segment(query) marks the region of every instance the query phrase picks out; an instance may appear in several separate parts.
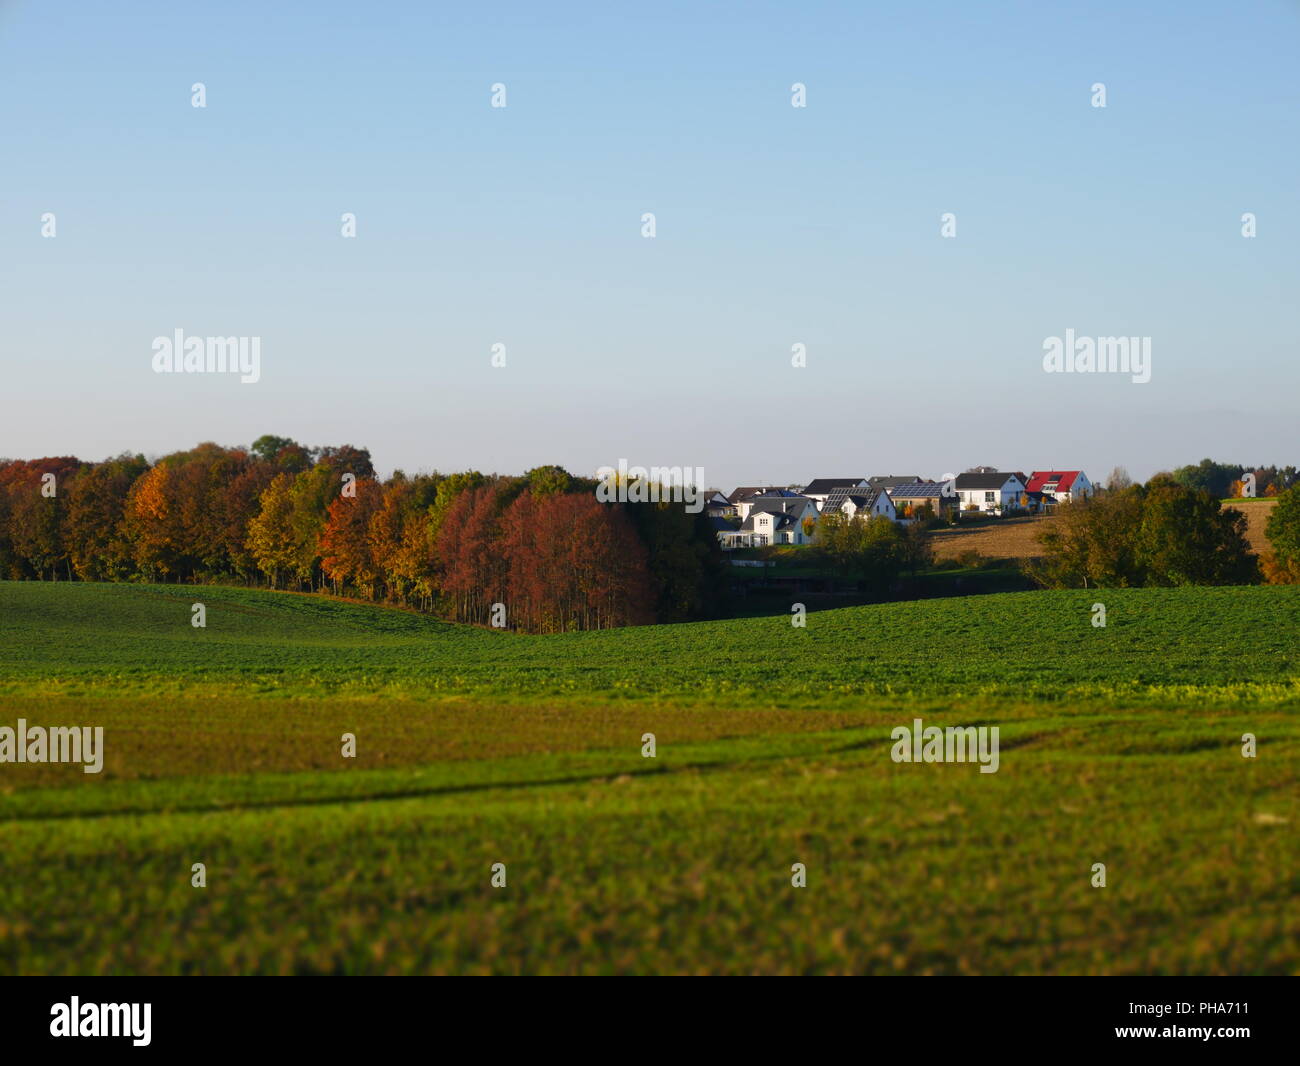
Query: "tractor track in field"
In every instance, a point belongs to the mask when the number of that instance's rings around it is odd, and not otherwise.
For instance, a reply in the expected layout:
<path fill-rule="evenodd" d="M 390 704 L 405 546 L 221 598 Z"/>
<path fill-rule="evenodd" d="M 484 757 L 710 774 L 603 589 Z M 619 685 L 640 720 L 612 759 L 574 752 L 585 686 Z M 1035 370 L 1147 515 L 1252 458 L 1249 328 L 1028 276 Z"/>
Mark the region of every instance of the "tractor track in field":
<path fill-rule="evenodd" d="M 758 764 L 776 763 L 795 759 L 819 760 L 876 748 L 889 748 L 894 742 L 889 735 L 864 739 L 812 752 L 791 752 L 689 761 L 673 765 L 662 764 L 641 769 L 627 769 L 516 781 L 482 782 L 384 790 L 349 796 L 336 795 L 223 803 L 217 802 L 151 807 L 129 807 L 90 811 L 81 810 L 15 815 L 0 819 L 0 832 L 4 826 L 39 822 L 181 815 L 226 814 L 285 808 L 301 808 L 374 802 L 388 802 L 488 792 L 507 792 L 561 786 L 607 783 L 619 778 L 648 778 L 672 774 L 724 772 Z M 1010 750 L 1031 745 L 1072 727 L 1064 726 L 1054 730 L 1040 730 L 1030 735 L 999 741 L 1000 750 Z M 862 727 L 847 727 L 843 732 L 853 731 Z M 982 722 L 963 723 L 978 727 Z"/>
<path fill-rule="evenodd" d="M 888 736 L 839 746 L 822 751 L 754 755 L 736 759 L 717 758 L 684 762 L 674 765 L 661 764 L 640 769 L 627 769 L 526 780 L 439 785 L 424 788 L 390 789 L 352 796 L 328 796 L 259 800 L 224 804 L 217 802 L 176 806 L 119 808 L 95 811 L 71 811 L 11 816 L 0 820 L 0 829 L 6 824 L 126 817 L 167 816 L 177 814 L 232 813 L 280 808 L 310 807 L 378 801 L 386 802 L 483 792 L 523 790 L 556 786 L 595 784 L 621 778 L 647 778 L 670 774 L 712 772 L 741 768 L 747 765 L 779 762 L 793 759 L 826 758 L 878 746 L 887 748 L 892 742 Z"/>

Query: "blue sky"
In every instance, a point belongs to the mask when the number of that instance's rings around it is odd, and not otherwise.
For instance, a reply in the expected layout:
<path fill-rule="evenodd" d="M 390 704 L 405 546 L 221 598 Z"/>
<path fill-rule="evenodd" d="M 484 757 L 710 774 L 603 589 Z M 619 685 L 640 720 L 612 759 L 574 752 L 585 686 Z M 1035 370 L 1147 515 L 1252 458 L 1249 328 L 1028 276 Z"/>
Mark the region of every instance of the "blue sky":
<path fill-rule="evenodd" d="M 1119 463 L 1139 477 L 1208 455 L 1226 461 L 1295 463 L 1300 385 L 1300 205 L 1300 4 L 664 3 L 634 14 L 612 4 L 46 3 L 0 2 L 0 347 L 6 396 L 0 456 L 158 454 L 206 440 L 244 444 L 263 433 L 369 446 L 379 468 L 519 470 L 552 461 L 584 474 L 604 464 L 692 465 L 719 487 L 881 473 L 939 474 L 985 463 L 1009 468 L 1082 467 L 1098 479 Z M 188 334 L 261 337 L 262 380 L 152 373 L 152 339 L 179 328 Z M 1152 379 L 1043 373 L 1043 341 L 1070 328 L 1080 335 L 1152 337 Z M 943 212 L 957 215 L 956 239 L 939 236 Z M 807 85 L 807 108 L 790 107 L 792 83 Z M 342 213 L 357 215 L 357 238 L 340 237 Z M 1258 237 L 1241 237 L 1242 213 L 1257 215 Z M 507 108 L 489 107 L 495 82 L 507 85 Z M 191 107 L 192 83 L 205 83 L 208 107 Z M 656 214 L 656 238 L 640 236 L 642 213 Z M 792 344 L 807 345 L 807 367 L 790 366 Z M 57 237 L 41 237 L 42 213 L 56 214 Z M 1091 107 L 1093 83 L 1106 84 L 1107 107 Z M 495 342 L 506 344 L 507 367 L 489 365 Z"/>

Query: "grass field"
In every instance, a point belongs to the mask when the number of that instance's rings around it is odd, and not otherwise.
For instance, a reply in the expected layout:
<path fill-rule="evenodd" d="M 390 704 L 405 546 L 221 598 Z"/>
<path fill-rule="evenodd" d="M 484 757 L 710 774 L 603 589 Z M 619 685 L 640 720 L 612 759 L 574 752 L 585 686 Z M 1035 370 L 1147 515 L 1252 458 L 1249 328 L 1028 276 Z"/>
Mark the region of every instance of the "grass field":
<path fill-rule="evenodd" d="M 103 725 L 107 749 L 102 774 L 50 764 L 0 764 L 0 973 L 699 973 L 1300 973 L 1300 726 L 1300 593 L 1290 587 L 1020 593 L 878 605 L 809 614 L 806 630 L 774 617 L 534 638 L 451 626 L 412 614 L 287 594 L 213 588 L 0 582 L 0 725 Z M 991 775 L 970 764 L 899 764 L 890 759 L 890 730 L 919 716 L 929 724 L 998 725 L 1002 765 Z M 190 627 L 191 603 L 206 604 L 207 628 Z M 1259 737 L 1258 759 L 1241 757 L 1244 732 Z M 342 733 L 356 734 L 357 758 L 340 758 Z M 191 865 L 206 864 L 207 888 L 191 888 Z M 1108 887 L 1091 887 L 1091 866 L 1106 863 Z M 1106 603 L 1107 627 L 1091 626 L 1092 603 Z M 794 862 L 807 865 L 807 888 L 791 887 Z M 490 885 L 492 863 L 506 864 L 507 886 Z M 657 758 L 640 755 L 645 732 L 656 734 Z"/>

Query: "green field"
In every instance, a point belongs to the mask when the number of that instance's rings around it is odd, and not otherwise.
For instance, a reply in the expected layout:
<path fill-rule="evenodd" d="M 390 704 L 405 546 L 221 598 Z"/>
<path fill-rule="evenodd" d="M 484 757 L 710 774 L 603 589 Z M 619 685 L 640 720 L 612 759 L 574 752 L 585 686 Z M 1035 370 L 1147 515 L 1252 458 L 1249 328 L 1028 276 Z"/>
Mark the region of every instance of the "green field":
<path fill-rule="evenodd" d="M 778 617 L 540 637 L 456 627 L 419 615 L 298 595 L 207 587 L 0 582 L 0 724 L 104 726 L 107 750 L 101 775 L 64 765 L 0 763 L 0 973 L 695 973 L 1300 973 L 1300 589 L 1276 587 L 1035 592 L 876 605 L 809 614 L 804 630 Z M 969 764 L 894 764 L 889 731 L 917 717 L 935 724 L 999 726 L 1002 766 L 990 775 Z M 357 758 L 340 758 L 342 733 L 357 735 Z M 191 864 L 206 864 L 207 888 L 190 887 Z M 1258 736 L 1258 758 L 1241 757 L 1244 732 Z M 207 628 L 190 626 L 192 603 L 206 604 Z M 658 758 L 640 756 L 643 733 L 656 734 Z M 1108 887 L 1092 888 L 1091 866 L 1106 863 Z M 492 863 L 507 865 L 507 887 L 490 885 Z M 806 864 L 807 888 L 791 887 L 794 862 Z M 1107 627 L 1091 626 L 1093 603 L 1106 604 Z"/>

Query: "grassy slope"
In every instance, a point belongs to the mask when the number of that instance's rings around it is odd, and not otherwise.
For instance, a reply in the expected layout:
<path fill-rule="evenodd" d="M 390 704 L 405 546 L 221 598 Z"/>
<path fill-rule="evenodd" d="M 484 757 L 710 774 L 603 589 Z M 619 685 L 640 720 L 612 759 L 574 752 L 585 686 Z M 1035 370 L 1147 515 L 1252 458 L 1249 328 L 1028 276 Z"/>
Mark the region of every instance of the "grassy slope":
<path fill-rule="evenodd" d="M 110 754 L 99 778 L 68 767 L 0 766 L 0 972 L 819 971 L 930 972 L 1295 972 L 1300 969 L 1300 875 L 1292 859 L 1300 816 L 1300 730 L 1296 723 L 1300 597 L 1289 588 L 1026 594 L 857 608 L 810 616 L 807 631 L 775 618 L 536 639 L 454 628 L 409 615 L 297 597 L 218 589 L 0 584 L 0 723 L 105 724 Z M 888 730 L 912 717 L 1002 727 L 1002 770 L 985 776 L 969 765 L 898 765 L 889 760 Z M 1246 730 L 1260 736 L 1260 758 L 1242 760 L 1237 743 Z M 357 762 L 337 758 L 343 730 L 358 734 Z M 1109 627 L 1092 629 L 1088 609 L 1096 599 L 1108 604 Z M 208 604 L 208 630 L 190 629 L 189 603 Z M 1091 863 L 1108 863 L 1109 888 L 1089 887 Z M 657 733 L 659 759 L 639 757 L 642 732 Z M 189 887 L 190 863 L 207 863 L 209 887 Z M 490 888 L 489 866 L 508 863 L 509 887 Z M 809 888 L 790 888 L 789 868 L 806 862 Z"/>
<path fill-rule="evenodd" d="M 536 637 L 450 625 L 414 614 L 298 596 L 237 589 L 0 582 L 0 694 L 215 694 L 302 696 L 486 695 L 496 697 L 646 698 L 709 702 L 755 698 L 765 704 L 804 706 L 810 701 L 841 703 L 877 695 L 1182 699 L 1191 694 L 1237 699 L 1300 702 L 1299 593 L 1288 587 L 1041 592 L 887 604 L 814 613 L 803 630 L 780 617 Z M 199 600 L 207 606 L 207 628 L 190 627 L 190 605 Z M 1093 603 L 1107 605 L 1107 628 L 1091 626 Z"/>

